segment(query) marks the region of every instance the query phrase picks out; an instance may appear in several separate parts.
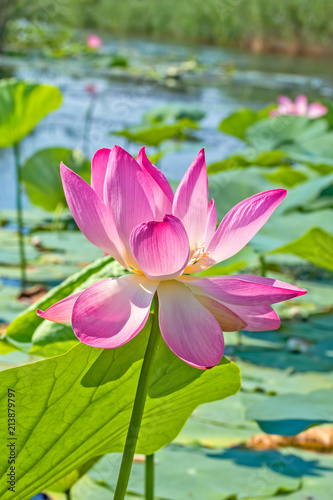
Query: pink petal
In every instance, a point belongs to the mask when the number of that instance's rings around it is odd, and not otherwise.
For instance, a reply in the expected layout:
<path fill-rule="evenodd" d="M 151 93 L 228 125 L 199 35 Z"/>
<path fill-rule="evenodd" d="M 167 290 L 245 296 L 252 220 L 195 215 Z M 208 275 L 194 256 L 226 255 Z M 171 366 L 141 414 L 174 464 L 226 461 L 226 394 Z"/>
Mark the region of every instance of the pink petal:
<path fill-rule="evenodd" d="M 206 165 L 205 161 L 204 150 L 202 149 L 197 156 L 185 174 L 177 189 L 174 199 L 172 213 L 182 221 L 189 237 L 191 250 L 192 255 L 203 243 L 206 229 L 208 205 L 208 181 Z"/>
<path fill-rule="evenodd" d="M 114 146 L 110 154 L 104 187 L 104 201 L 111 210 L 120 236 L 127 250 L 129 251 L 129 240 L 131 232 L 138 224 L 154 219 L 155 211 L 155 205 L 153 192 L 146 175 L 140 166 L 129 153 L 118 146 Z"/>
<path fill-rule="evenodd" d="M 141 269 L 149 279 L 156 280 L 171 279 L 180 276 L 187 265 L 189 258 L 189 240 L 183 224 L 175 217 L 171 215 L 165 215 L 163 221 L 152 221 L 138 225 L 131 233 L 130 242 L 130 247 L 133 254 Z"/>
<path fill-rule="evenodd" d="M 38 310 L 36 311 L 38 316 L 44 319 L 59 323 L 66 323 L 71 322 L 72 313 L 73 307 L 77 299 L 82 292 L 77 292 L 65 298 L 51 306 L 44 311 Z"/>
<path fill-rule="evenodd" d="M 241 318 L 246 322 L 247 326 L 242 330 L 249 331 L 264 331 L 275 330 L 280 327 L 280 320 L 276 312 L 269 306 L 245 306 L 229 305 L 230 309 Z"/>
<path fill-rule="evenodd" d="M 308 101 L 306 96 L 304 95 L 300 95 L 296 97 L 295 102 L 295 110 L 296 114 L 301 115 L 306 115 L 308 106 Z"/>
<path fill-rule="evenodd" d="M 208 209 L 206 227 L 204 239 L 204 243 L 205 243 L 204 247 L 207 248 L 209 244 L 215 233 L 217 224 L 217 216 L 215 203 L 213 198 L 209 203 L 208 205 Z"/>
<path fill-rule="evenodd" d="M 276 189 L 257 194 L 239 203 L 228 212 L 220 224 L 208 247 L 209 256 L 210 260 L 209 264 L 210 266 L 220 262 L 234 255 L 238 252 L 246 245 L 265 223 L 286 195 L 287 191 L 283 189 Z"/>
<path fill-rule="evenodd" d="M 203 369 L 212 367 L 219 363 L 223 355 L 224 349 L 224 341 L 222 331 L 218 322 L 210 312 L 202 305 L 197 301 L 189 289 L 183 284 L 175 280 L 165 281 L 160 283 L 157 290 L 160 302 L 159 317 L 159 322 L 162 335 L 169 348 L 180 358 L 190 365 Z"/>
<path fill-rule="evenodd" d="M 268 305 L 286 300 L 303 295 L 307 292 L 306 290 L 281 281 L 268 278 L 253 276 L 252 275 L 237 275 L 200 278 L 194 277 L 186 277 L 179 279 L 188 285 L 192 289 L 193 287 L 201 290 L 210 297 L 226 304 L 247 305 Z M 198 289 L 194 293 L 200 293 Z"/>
<path fill-rule="evenodd" d="M 280 96 L 279 95 L 277 99 L 279 104 L 287 107 L 287 106 L 291 107 L 293 106 L 293 102 L 292 101 L 289 97 L 280 95 L 282 96 Z"/>
<path fill-rule="evenodd" d="M 246 328 L 246 322 L 243 320 L 232 311 L 224 305 L 209 297 L 203 295 L 199 295 L 195 294 L 195 298 L 215 317 L 224 332 L 231 332 L 240 330 Z"/>
<path fill-rule="evenodd" d="M 145 152 L 145 147 L 142 147 L 139 152 L 138 156 L 136 160 L 145 172 L 151 186 L 153 192 L 155 203 L 155 220 L 162 220 L 165 214 L 170 214 L 172 210 L 172 204 L 174 196 L 172 189 L 163 173 L 155 166 L 148 159 Z"/>
<path fill-rule="evenodd" d="M 113 257 L 125 267 L 128 267 L 123 257 L 122 244 L 114 220 L 110 211 L 96 193 L 93 188 L 74 172 L 69 169 L 61 162 L 60 169 L 65 196 L 70 210 L 79 228 L 89 241 L 102 250 Z"/>
<path fill-rule="evenodd" d="M 323 116 L 328 113 L 328 108 L 324 106 L 320 103 L 313 103 L 308 106 L 307 116 L 310 118 L 317 118 Z"/>
<path fill-rule="evenodd" d="M 98 150 L 95 154 L 92 159 L 91 168 L 91 186 L 102 200 L 103 200 L 104 189 L 104 185 L 108 162 L 111 150 L 106 148 Z"/>
<path fill-rule="evenodd" d="M 97 49 L 101 47 L 102 45 L 102 41 L 100 37 L 96 35 L 92 34 L 87 36 L 87 46 L 93 49 Z"/>
<path fill-rule="evenodd" d="M 103 348 L 114 348 L 122 345 L 132 339 L 144 326 L 148 318 L 153 297 L 158 283 L 150 281 L 141 275 L 128 274 L 116 279 L 108 278 L 94 284 L 82 293 L 75 303 L 72 316 L 72 325 L 75 334 L 81 342 L 91 346 Z"/>

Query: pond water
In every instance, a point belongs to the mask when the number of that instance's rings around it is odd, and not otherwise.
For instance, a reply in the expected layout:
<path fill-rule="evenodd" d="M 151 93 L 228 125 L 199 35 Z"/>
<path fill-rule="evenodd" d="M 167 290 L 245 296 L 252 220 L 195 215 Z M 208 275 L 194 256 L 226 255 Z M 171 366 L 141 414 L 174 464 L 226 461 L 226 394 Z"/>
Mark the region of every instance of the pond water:
<path fill-rule="evenodd" d="M 223 135 L 216 128 L 221 119 L 237 108 L 244 106 L 260 107 L 275 101 L 278 94 L 284 93 L 292 96 L 305 92 L 313 99 L 322 99 L 333 95 L 333 66 L 324 59 L 301 58 L 296 59 L 284 56 L 251 54 L 241 51 L 204 46 L 178 45 L 142 40 L 108 40 L 103 47 L 104 54 L 119 52 L 129 58 L 130 66 L 140 71 L 130 71 L 114 68 L 110 71 L 85 66 L 81 59 L 49 60 L 37 58 L 1 57 L 0 62 L 0 75 L 12 75 L 23 79 L 58 85 L 64 95 L 64 102 L 60 109 L 48 116 L 22 144 L 22 156 L 23 160 L 39 149 L 51 146 L 64 146 L 81 149 L 90 158 L 99 147 L 111 147 L 116 143 L 136 154 L 138 147 L 129 143 L 122 137 L 113 136 L 108 133 L 139 122 L 143 113 L 151 108 L 169 103 L 183 103 L 196 106 L 207 113 L 201 124 L 200 143 L 185 143 L 179 151 L 172 151 L 162 158 L 159 166 L 169 178 L 181 178 L 201 145 L 205 146 L 208 163 L 221 159 L 240 146 L 236 138 Z M 3 187 L 0 202 L 0 209 L 14 208 L 15 199 L 13 157 L 12 150 L 0 150 L 0 182 Z M 97 91 L 89 141 L 84 141 L 84 118 L 92 98 L 86 90 L 86 85 L 94 83 Z M 179 69 L 184 62 L 195 60 L 195 70 L 178 75 Z M 154 150 L 148 147 L 148 153 Z"/>

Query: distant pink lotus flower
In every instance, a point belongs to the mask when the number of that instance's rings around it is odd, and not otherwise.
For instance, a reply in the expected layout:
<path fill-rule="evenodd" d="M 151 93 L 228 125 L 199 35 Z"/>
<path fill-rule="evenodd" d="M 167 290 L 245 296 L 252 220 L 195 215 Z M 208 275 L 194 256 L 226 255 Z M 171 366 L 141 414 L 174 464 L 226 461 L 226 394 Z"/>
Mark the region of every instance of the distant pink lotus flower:
<path fill-rule="evenodd" d="M 94 34 L 90 34 L 87 38 L 87 47 L 88 47 L 92 49 L 99 49 L 102 45 L 102 39 L 98 36 Z"/>
<path fill-rule="evenodd" d="M 285 96 L 278 96 L 278 107 L 270 112 L 270 116 L 287 115 L 293 115 L 306 116 L 310 118 L 317 118 L 325 115 L 328 111 L 327 107 L 323 106 L 321 103 L 317 102 L 309 104 L 306 95 L 300 95 L 296 97 L 294 102 L 289 98 Z"/>
<path fill-rule="evenodd" d="M 136 160 L 120 147 L 98 150 L 92 160 L 91 186 L 75 173 L 61 163 L 61 176 L 68 205 L 79 228 L 92 243 L 113 257 L 130 272 L 117 279 L 109 278 L 99 281 L 82 292 L 75 293 L 55 304 L 44 312 L 36 311 L 40 317 L 57 322 L 71 322 L 76 336 L 82 343 L 101 348 L 114 348 L 126 343 L 139 333 L 147 321 L 153 297 L 157 292 L 159 300 L 159 324 L 164 341 L 176 355 L 190 365 L 203 369 L 214 366 L 221 360 L 224 350 L 223 331 L 249 330 L 262 331 L 279 328 L 280 320 L 270 305 L 282 301 L 305 294 L 306 290 L 278 280 L 248 275 L 208 277 L 196 277 L 188 275 L 206 269 L 234 255 L 244 247 L 263 225 L 286 195 L 285 189 L 276 189 L 257 194 L 241 202 L 228 212 L 216 230 L 217 217 L 214 200 L 208 201 L 208 180 L 203 149 L 198 154 L 181 181 L 175 195 L 165 177 L 148 159 L 142 147 Z"/>
<path fill-rule="evenodd" d="M 88 93 L 93 95 L 97 93 L 97 89 L 96 85 L 95 85 L 91 83 L 85 86 L 85 91 Z"/>

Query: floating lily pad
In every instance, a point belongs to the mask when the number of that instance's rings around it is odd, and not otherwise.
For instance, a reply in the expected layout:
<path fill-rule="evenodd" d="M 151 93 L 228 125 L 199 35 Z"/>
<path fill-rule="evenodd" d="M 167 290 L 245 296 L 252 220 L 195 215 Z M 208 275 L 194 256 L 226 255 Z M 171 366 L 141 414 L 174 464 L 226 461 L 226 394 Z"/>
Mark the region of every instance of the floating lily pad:
<path fill-rule="evenodd" d="M 306 461 L 292 453 L 281 453 L 274 450 L 260 451 L 237 449 L 224 450 L 188 449 L 178 446 L 171 445 L 155 454 L 156 497 L 171 500 L 182 500 L 189 498 L 196 500 L 219 500 L 251 498 L 255 495 L 264 498 L 282 491 L 290 493 L 299 489 L 301 484 L 300 478 L 305 474 L 315 473 L 316 469 L 315 463 Z M 115 478 L 117 470 L 114 457 L 109 455 L 102 459 L 89 473 L 89 477 L 96 482 L 102 481 L 113 489 L 115 485 L 115 479 L 109 474 L 110 466 L 115 472 Z M 144 464 L 134 463 L 128 490 L 132 494 L 143 494 Z"/>
<path fill-rule="evenodd" d="M 187 106 L 181 103 L 179 104 L 169 104 L 165 106 L 161 106 L 151 109 L 143 114 L 142 119 L 147 122 L 152 123 L 172 123 L 176 122 L 180 120 L 187 119 L 191 120 L 195 122 L 199 121 L 204 118 L 205 112 L 200 109 L 193 106 Z"/>
<path fill-rule="evenodd" d="M 279 434 L 289 436 L 294 436 L 312 425 L 333 422 L 332 408 L 333 406 L 333 390 L 324 390 L 326 389 L 305 394 L 287 394 L 271 397 L 248 407 L 246 414 L 247 418 L 255 420 L 264 432 L 271 434 Z"/>
<path fill-rule="evenodd" d="M 189 131 L 195 129 L 200 129 L 197 123 L 187 118 L 185 118 L 173 124 L 157 123 L 153 125 L 140 125 L 131 127 L 118 132 L 112 132 L 113 135 L 123 136 L 132 141 L 150 146 L 157 146 L 167 140 L 185 140 L 194 137 L 188 133 Z"/>
<path fill-rule="evenodd" d="M 290 164 L 291 162 L 286 153 L 278 150 L 263 152 L 257 154 L 257 151 L 252 149 L 246 149 L 221 161 L 209 164 L 207 168 L 207 173 L 212 174 L 231 169 L 243 167 L 254 166 L 267 167 L 284 166 Z"/>

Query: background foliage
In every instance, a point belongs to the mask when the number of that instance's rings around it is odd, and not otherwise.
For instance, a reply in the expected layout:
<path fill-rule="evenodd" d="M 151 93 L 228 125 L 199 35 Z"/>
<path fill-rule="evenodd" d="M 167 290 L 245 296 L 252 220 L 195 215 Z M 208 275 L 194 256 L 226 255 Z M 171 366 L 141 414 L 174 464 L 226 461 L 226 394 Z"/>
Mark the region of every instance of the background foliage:
<path fill-rule="evenodd" d="M 59 22 L 73 26 L 89 28 L 98 27 L 114 34 L 149 35 L 159 38 L 171 37 L 172 39 L 200 41 L 216 44 L 246 47 L 258 51 L 265 48 L 295 53 L 330 52 L 333 33 L 333 26 L 331 20 L 333 16 L 333 3 L 329 0 L 255 0 L 211 0 L 203 1 L 170 0 L 163 2 L 152 0 L 130 0 L 123 2 L 116 0 L 97 0 L 93 3 L 87 0 L 58 0 L 54 2 L 35 0 L 28 5 L 17 0 L 10 2 L 2 0 L 3 23 L 7 18 L 22 17 L 26 16 L 31 20 L 39 22 Z"/>

